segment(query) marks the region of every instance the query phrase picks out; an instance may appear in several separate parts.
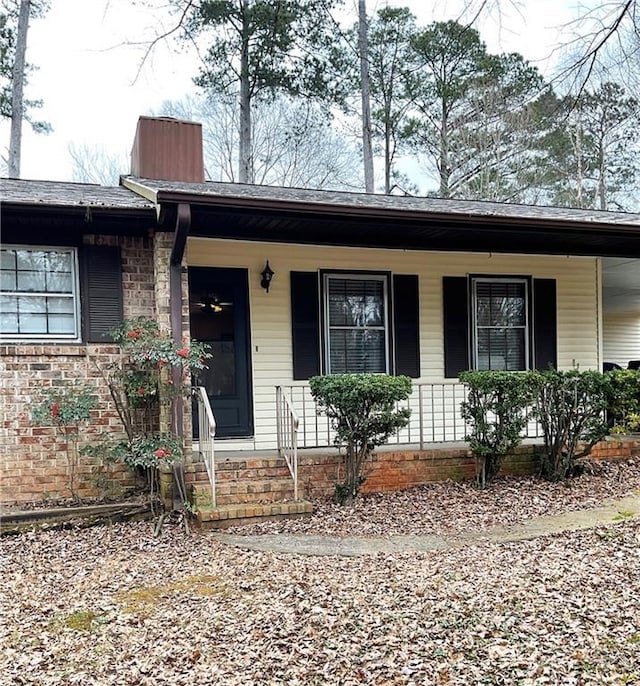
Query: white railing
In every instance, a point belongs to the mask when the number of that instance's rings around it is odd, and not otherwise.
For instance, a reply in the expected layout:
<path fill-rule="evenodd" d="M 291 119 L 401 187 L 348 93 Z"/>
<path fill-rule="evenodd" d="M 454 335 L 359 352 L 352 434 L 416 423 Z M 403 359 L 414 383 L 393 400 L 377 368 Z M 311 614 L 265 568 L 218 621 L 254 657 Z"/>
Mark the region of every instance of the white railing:
<path fill-rule="evenodd" d="M 198 442 L 198 450 L 205 464 L 211 486 L 211 498 L 212 506 L 216 508 L 216 485 L 214 451 L 214 440 L 216 428 L 215 420 L 207 394 L 204 387 L 195 387 L 194 391 L 197 403 L 198 413 L 198 425 L 199 429 Z"/>
<path fill-rule="evenodd" d="M 294 500 L 298 501 L 298 457 L 297 453 L 298 443 L 299 419 L 286 393 L 281 386 L 276 386 L 276 397 L 277 443 L 279 455 L 284 458 L 288 467 L 294 483 Z"/>
<path fill-rule="evenodd" d="M 388 445 L 419 445 L 422 450 L 435 443 L 464 442 L 468 429 L 461 415 L 460 406 L 467 396 L 467 389 L 463 384 L 456 382 L 442 382 L 438 383 L 414 383 L 411 394 L 407 400 L 398 404 L 399 408 L 409 408 L 411 413 L 408 425 L 389 439 Z M 327 447 L 334 445 L 334 434 L 326 416 L 318 415 L 316 405 L 308 386 L 289 386 L 282 388 L 282 393 L 287 396 L 292 410 L 300 419 L 297 435 L 299 448 Z M 530 421 L 524 433 L 524 438 L 534 438 L 541 435 L 537 423 Z"/>

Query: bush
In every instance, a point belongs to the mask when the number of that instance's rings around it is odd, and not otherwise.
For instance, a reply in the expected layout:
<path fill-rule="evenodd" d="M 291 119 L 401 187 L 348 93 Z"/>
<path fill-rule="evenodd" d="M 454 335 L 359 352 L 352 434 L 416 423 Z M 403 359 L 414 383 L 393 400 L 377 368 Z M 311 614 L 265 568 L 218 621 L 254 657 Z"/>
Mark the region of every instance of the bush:
<path fill-rule="evenodd" d="M 537 389 L 535 408 L 535 415 L 542 426 L 545 450 L 542 463 L 542 474 L 546 479 L 557 480 L 566 479 L 574 474 L 577 461 L 590 453 L 593 446 L 607 435 L 606 411 L 609 397 L 609 383 L 606 375 L 596 371 L 561 371 L 550 370 L 543 372 L 531 372 L 529 376 Z"/>
<path fill-rule="evenodd" d="M 614 370 L 606 374 L 609 387 L 609 402 L 608 411 L 612 427 L 611 432 L 619 434 L 640 431 L 640 370 Z"/>
<path fill-rule="evenodd" d="M 153 319 L 139 317 L 124 321 L 111 332 L 115 343 L 119 344 L 122 353 L 117 360 L 104 366 L 95 364 L 108 388 L 126 436 L 124 440 L 116 436 L 105 436 L 103 441 L 88 448 L 85 453 L 123 462 L 131 468 L 145 475 L 152 497 L 159 467 L 179 463 L 183 454 L 183 442 L 180 437 L 162 428 L 167 426 L 173 400 L 187 394 L 191 390 L 188 381 L 193 373 L 205 367 L 205 360 L 210 356 L 203 345 L 194 341 L 176 344 L 169 331 L 163 331 Z M 182 497 L 186 502 L 186 489 L 181 475 L 175 480 Z"/>
<path fill-rule="evenodd" d="M 533 399 L 533 391 L 528 376 L 515 372 L 493 371 L 471 371 L 460 374 L 460 380 L 468 389 L 467 399 L 461 405 L 462 418 L 468 423 L 470 431 L 466 437 L 476 460 L 476 480 L 479 487 L 483 488 L 496 477 L 505 458 L 522 440 L 522 434 L 528 419 L 528 407 Z"/>
<path fill-rule="evenodd" d="M 405 376 L 396 377 L 374 374 L 343 374 L 339 375 L 319 376 L 310 378 L 310 388 L 319 410 L 329 418 L 336 433 L 335 445 L 345 445 L 345 482 L 336 486 L 336 498 L 339 503 L 346 504 L 353 501 L 364 479 L 363 472 L 364 463 L 375 447 L 381 445 L 394 433 L 408 423 L 410 412 L 408 408 L 398 409 L 395 403 L 407 399 L 411 392 L 411 380 Z"/>
<path fill-rule="evenodd" d="M 32 410 L 32 423 L 41 426 L 53 426 L 58 434 L 67 444 L 66 454 L 67 464 L 68 487 L 73 499 L 78 500 L 76 488 L 76 475 L 80 453 L 78 447 L 81 426 L 89 422 L 91 414 L 97 403 L 96 391 L 95 387 L 79 384 L 65 384 L 43 389 L 39 400 Z"/>

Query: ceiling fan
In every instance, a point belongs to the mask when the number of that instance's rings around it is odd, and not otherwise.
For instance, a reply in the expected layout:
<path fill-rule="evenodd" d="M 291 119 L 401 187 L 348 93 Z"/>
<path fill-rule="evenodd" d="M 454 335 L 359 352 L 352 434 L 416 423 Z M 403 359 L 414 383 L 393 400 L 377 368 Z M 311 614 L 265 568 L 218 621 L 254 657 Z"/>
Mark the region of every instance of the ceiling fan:
<path fill-rule="evenodd" d="M 203 313 L 221 313 L 225 308 L 232 307 L 233 303 L 231 302 L 221 302 L 217 296 L 208 294 L 205 294 L 200 302 L 193 303 Z"/>

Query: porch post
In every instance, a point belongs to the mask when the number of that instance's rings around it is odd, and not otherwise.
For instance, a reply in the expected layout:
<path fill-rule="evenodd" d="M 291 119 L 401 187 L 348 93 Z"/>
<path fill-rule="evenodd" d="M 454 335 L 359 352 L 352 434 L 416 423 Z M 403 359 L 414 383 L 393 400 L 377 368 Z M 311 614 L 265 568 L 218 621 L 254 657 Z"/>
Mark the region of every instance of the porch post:
<path fill-rule="evenodd" d="M 176 226 L 173 238 L 173 244 L 169 264 L 169 279 L 170 323 L 174 343 L 178 346 L 182 345 L 183 333 L 183 270 L 182 263 L 187 238 L 191 223 L 190 204 L 180 203 L 177 208 Z M 173 464 L 173 492 L 174 508 L 181 509 L 187 496 L 185 491 L 184 462 Z M 172 399 L 172 432 L 184 441 L 185 437 L 184 425 L 185 417 L 184 408 L 185 400 L 181 395 Z M 172 372 L 174 387 L 179 387 L 183 380 L 181 370 L 173 368 Z"/>

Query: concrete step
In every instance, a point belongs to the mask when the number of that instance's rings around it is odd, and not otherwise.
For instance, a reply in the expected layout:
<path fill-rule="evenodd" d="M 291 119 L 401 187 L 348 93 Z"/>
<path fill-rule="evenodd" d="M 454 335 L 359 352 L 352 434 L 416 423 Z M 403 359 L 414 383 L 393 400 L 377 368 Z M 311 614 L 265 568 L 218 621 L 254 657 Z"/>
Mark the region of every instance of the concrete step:
<path fill-rule="evenodd" d="M 216 508 L 206 507 L 199 507 L 197 511 L 197 518 L 204 529 L 216 528 L 217 529 L 244 525 L 287 518 L 308 517 L 313 513 L 313 504 L 307 501 L 293 501 L 295 502 L 256 504 L 236 504 L 220 505 Z"/>

